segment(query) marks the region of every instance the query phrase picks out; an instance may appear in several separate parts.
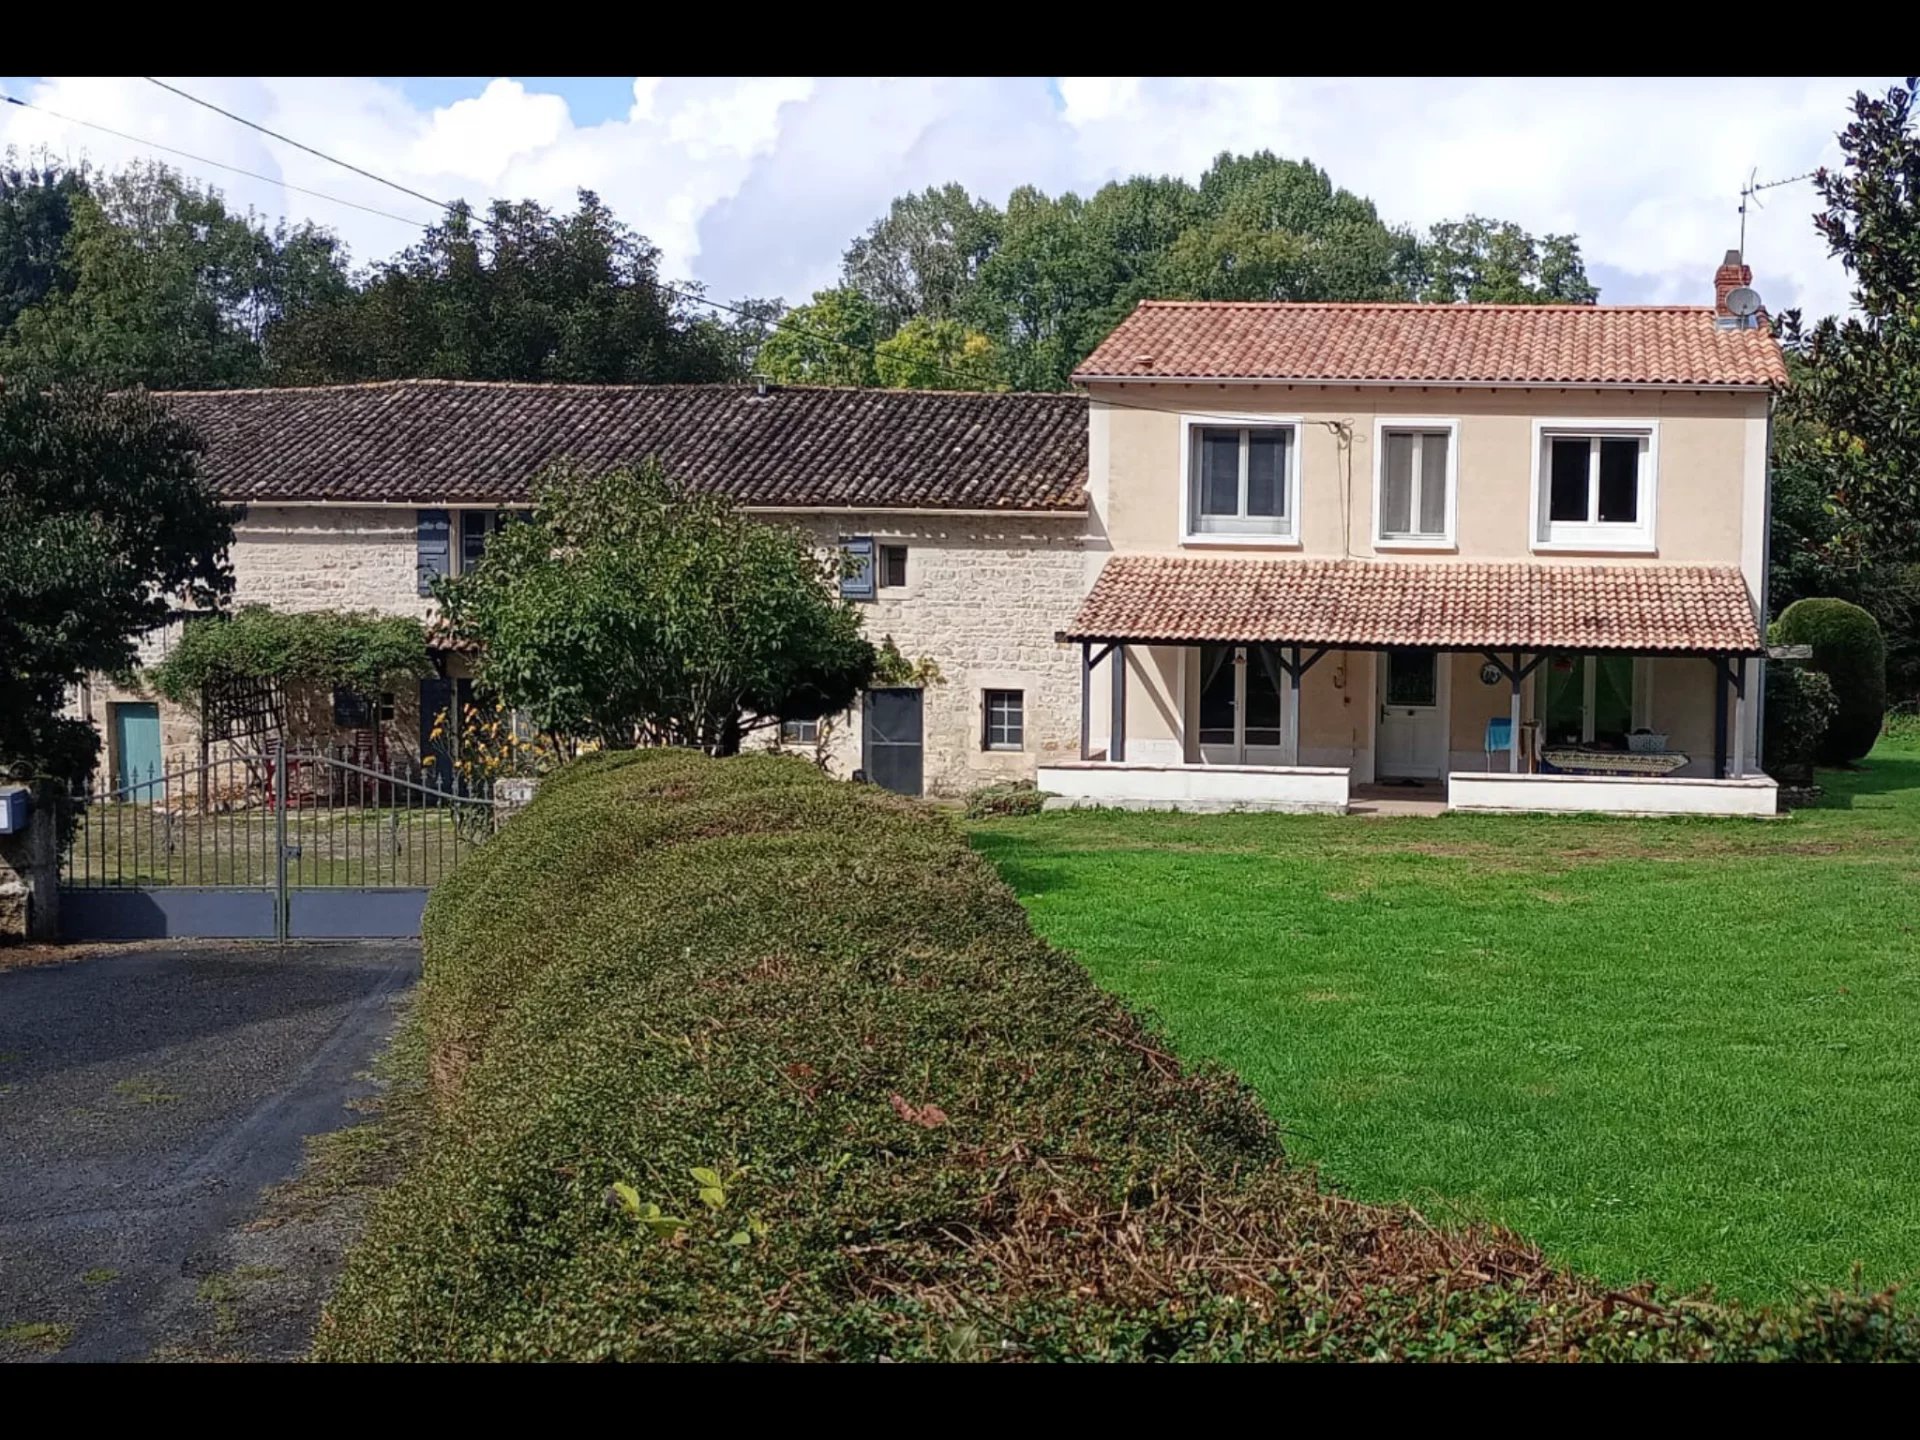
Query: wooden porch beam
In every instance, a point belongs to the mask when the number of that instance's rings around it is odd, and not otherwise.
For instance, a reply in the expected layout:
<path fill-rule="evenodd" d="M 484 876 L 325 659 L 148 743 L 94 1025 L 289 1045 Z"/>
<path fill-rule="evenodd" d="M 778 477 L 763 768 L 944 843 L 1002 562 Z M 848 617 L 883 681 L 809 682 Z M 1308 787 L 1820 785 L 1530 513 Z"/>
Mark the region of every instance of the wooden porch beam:
<path fill-rule="evenodd" d="M 1126 755 L 1126 679 L 1127 659 L 1126 646 L 1117 643 L 1108 647 L 1112 657 L 1112 689 L 1110 731 L 1108 758 L 1110 762 L 1124 762 Z"/>

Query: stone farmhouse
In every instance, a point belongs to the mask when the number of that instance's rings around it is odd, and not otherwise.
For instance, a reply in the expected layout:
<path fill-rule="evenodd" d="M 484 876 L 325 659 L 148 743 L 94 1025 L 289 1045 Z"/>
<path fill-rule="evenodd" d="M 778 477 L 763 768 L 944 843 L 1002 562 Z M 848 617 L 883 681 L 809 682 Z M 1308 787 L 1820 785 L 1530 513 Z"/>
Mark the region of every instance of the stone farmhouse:
<path fill-rule="evenodd" d="M 499 511 L 526 504 L 539 469 L 562 456 L 597 465 L 657 456 L 677 477 L 861 560 L 844 593 L 868 607 L 868 633 L 937 662 L 944 680 L 921 691 L 874 691 L 824 741 L 833 765 L 908 791 L 955 794 L 997 778 L 1034 778 L 1064 804 L 1345 810 L 1354 796 L 1388 783 L 1471 810 L 1594 809 L 1663 813 L 1772 813 L 1775 787 L 1759 770 L 1770 416 L 1785 364 L 1765 322 L 1727 303 L 1750 276 L 1733 253 L 1715 275 L 1715 305 L 1654 307 L 1143 302 L 1079 367 L 1070 396 L 735 386 L 611 387 L 418 381 L 165 397 L 207 440 L 206 469 L 222 495 L 246 508 L 233 552 L 238 602 L 430 614 L 430 579 L 480 562 Z M 417 694 L 340 698 L 337 718 L 417 755 L 432 714 L 470 689 L 469 657 L 445 651 Z M 99 680 L 85 697 L 118 775 L 193 739 L 189 720 Z M 788 726 L 786 744 L 811 749 L 814 727 Z"/>

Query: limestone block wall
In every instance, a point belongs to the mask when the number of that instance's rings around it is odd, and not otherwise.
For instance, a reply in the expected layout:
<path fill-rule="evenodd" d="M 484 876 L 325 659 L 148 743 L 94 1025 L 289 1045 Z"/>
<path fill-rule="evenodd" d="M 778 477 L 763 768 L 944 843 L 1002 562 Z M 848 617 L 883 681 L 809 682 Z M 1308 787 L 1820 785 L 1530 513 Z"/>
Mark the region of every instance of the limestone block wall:
<path fill-rule="evenodd" d="M 1079 679 L 1078 649 L 1054 642 L 1054 634 L 1067 626 L 1085 593 L 1084 516 L 1022 517 L 842 514 L 768 518 L 800 527 L 826 549 L 845 537 L 871 536 L 880 544 L 907 548 L 906 585 L 878 588 L 876 600 L 861 604 L 866 632 L 877 644 L 888 635 L 910 660 L 929 655 L 939 666 L 945 681 L 928 688 L 924 701 L 924 782 L 928 794 L 956 795 L 998 779 L 1033 779 L 1038 765 L 1079 757 Z M 983 694 L 992 688 L 1023 691 L 1026 725 L 1021 751 L 989 751 L 983 746 Z M 826 747 L 829 770 L 844 776 L 862 764 L 862 735 L 858 711 L 831 721 Z"/>
<path fill-rule="evenodd" d="M 427 618 L 432 602 L 417 593 L 416 511 L 406 508 L 338 506 L 253 506 L 236 526 L 232 553 L 236 605 L 264 604 L 278 610 L 369 610 Z"/>

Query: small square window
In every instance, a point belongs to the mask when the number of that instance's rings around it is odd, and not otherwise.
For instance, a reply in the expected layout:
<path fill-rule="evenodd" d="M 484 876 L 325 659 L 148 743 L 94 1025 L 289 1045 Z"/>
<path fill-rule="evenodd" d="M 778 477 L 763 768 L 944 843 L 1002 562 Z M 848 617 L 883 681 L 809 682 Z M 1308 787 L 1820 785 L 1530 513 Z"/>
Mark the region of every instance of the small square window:
<path fill-rule="evenodd" d="M 879 546 L 879 583 L 882 588 L 904 588 L 907 583 L 907 566 L 908 548 L 904 545 L 887 544 Z"/>
<path fill-rule="evenodd" d="M 984 748 L 991 750 L 1019 750 L 1024 748 L 1024 695 L 1020 690 L 989 690 L 985 692 L 984 709 L 985 719 Z"/>
<path fill-rule="evenodd" d="M 1294 481 L 1296 429 L 1290 424 L 1250 426 L 1191 425 L 1189 430 L 1187 530 L 1190 535 L 1241 535 L 1291 537 L 1294 529 L 1291 514 Z"/>
<path fill-rule="evenodd" d="M 1654 452 L 1655 428 L 1652 422 L 1625 422 L 1616 425 L 1544 429 L 1539 460 L 1535 543 L 1562 549 L 1652 550 L 1657 470 Z"/>
<path fill-rule="evenodd" d="M 347 689 L 336 688 L 332 695 L 333 722 L 337 728 L 360 729 L 368 727 L 372 722 L 372 708 L 366 696 Z"/>
<path fill-rule="evenodd" d="M 782 720 L 780 728 L 781 741 L 789 743 L 812 744 L 817 743 L 819 736 L 819 723 L 817 719 L 805 720 Z"/>

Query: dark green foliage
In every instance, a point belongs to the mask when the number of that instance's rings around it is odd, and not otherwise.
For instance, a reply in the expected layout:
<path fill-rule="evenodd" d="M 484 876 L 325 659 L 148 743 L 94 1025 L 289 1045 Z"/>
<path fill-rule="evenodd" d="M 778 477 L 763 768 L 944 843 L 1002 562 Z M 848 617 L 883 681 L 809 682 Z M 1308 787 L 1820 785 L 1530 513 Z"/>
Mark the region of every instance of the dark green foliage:
<path fill-rule="evenodd" d="M 1814 182 L 1825 207 L 1813 220 L 1853 280 L 1855 313 L 1803 325 L 1797 310 L 1779 317 L 1783 338 L 1800 362 L 1782 402 L 1788 416 L 1818 427 L 1826 442 L 1826 489 L 1861 547 L 1876 559 L 1911 560 L 1920 555 L 1920 410 L 1920 181 L 1920 129 L 1915 120 L 1915 82 L 1911 79 L 1876 99 L 1859 92 L 1851 107 L 1855 118 L 1838 135 L 1844 165 L 1817 173 Z"/>
<path fill-rule="evenodd" d="M 1608 1294 L 1547 1266 L 1508 1236 L 1440 1231 L 1407 1213 L 1346 1203 L 1285 1162 L 1278 1133 L 1254 1097 L 1228 1073 L 1183 1068 L 1153 1031 L 1032 934 L 1015 899 L 950 826 L 915 803 L 829 780 L 799 760 L 648 751 L 590 757 L 551 778 L 534 804 L 436 891 L 428 908 L 419 1009 L 437 1108 L 411 1169 L 381 1201 L 320 1326 L 321 1359 L 719 1359 L 1864 1358 L 1920 1356 L 1920 1334 L 1884 1297 L 1831 1296 L 1768 1314 Z"/>
<path fill-rule="evenodd" d="M 82 173 L 48 159 L 22 167 L 11 149 L 0 163 L 0 334 L 13 324 L 23 310 L 72 289 L 73 278 L 64 258 L 65 241 L 71 229 L 74 200 L 86 188 Z"/>
<path fill-rule="evenodd" d="M 1046 793 L 1039 790 L 1032 782 L 1010 781 L 991 784 L 977 788 L 966 796 L 964 813 L 968 819 L 983 819 L 996 816 L 1018 816 L 1039 814 L 1044 807 Z"/>
<path fill-rule="evenodd" d="M 301 683 L 371 694 L 432 672 L 423 625 L 413 617 L 329 611 L 284 613 L 253 604 L 228 617 L 210 618 L 187 623 L 175 648 L 144 675 L 157 693 L 180 704 L 196 704 L 206 683 L 220 679 L 263 680 L 287 684 Z"/>
<path fill-rule="evenodd" d="M 1808 598 L 1789 606 L 1769 630 L 1775 643 L 1812 645 L 1811 668 L 1824 672 L 1831 682 L 1838 707 L 1815 753 L 1821 764 L 1847 765 L 1864 757 L 1879 737 L 1886 710 L 1886 648 L 1878 624 L 1866 610 L 1842 599 Z"/>
<path fill-rule="evenodd" d="M 1784 783 L 1804 784 L 1810 782 L 1819 747 L 1839 706 L 1831 681 L 1823 671 L 1798 665 L 1775 662 L 1768 664 L 1765 683 L 1765 759 L 1767 772 Z"/>
<path fill-rule="evenodd" d="M 847 709 L 875 671 L 876 651 L 862 636 L 859 609 L 837 595 L 842 562 L 821 557 L 804 533 L 741 515 L 722 497 L 686 493 L 651 460 L 637 468 L 595 473 L 560 467 L 542 478 L 533 519 L 510 525 L 493 539 L 483 565 L 437 587 L 450 626 L 480 647 L 476 678 L 501 704 L 524 711 L 538 729 L 563 744 L 585 739 L 614 748 L 644 739 L 732 754 L 747 731 L 786 719 L 815 719 Z"/>
<path fill-rule="evenodd" d="M 91 770 L 97 742 L 90 724 L 62 716 L 68 689 L 89 673 L 130 669 L 139 636 L 165 621 L 173 607 L 213 605 L 232 588 L 225 553 L 231 538 L 231 515 L 197 473 L 198 443 L 188 429 L 144 394 L 107 395 L 85 386 L 0 384 L 0 770 L 75 782 Z"/>
<path fill-rule="evenodd" d="M 312 225 L 264 227 L 255 216 L 229 213 L 218 191 L 185 178 L 163 165 L 133 165 L 114 176 L 87 178 L 71 190 L 56 274 L 43 293 L 0 329 L 0 368 L 56 378 L 82 379 L 110 387 L 145 385 L 153 389 L 220 388 L 260 383 L 262 335 L 288 313 L 332 301 L 348 291 L 344 261 L 331 234 Z"/>
<path fill-rule="evenodd" d="M 602 383 L 672 383 L 727 380 L 742 374 L 739 342 L 726 327 L 662 286 L 656 248 L 617 219 L 593 192 L 582 190 L 573 214 L 556 215 L 537 203 L 493 201 L 482 220 L 462 206 L 403 254 L 378 266 L 357 289 L 289 316 L 265 337 L 269 370 L 276 384 L 308 384 L 402 377 Z"/>

